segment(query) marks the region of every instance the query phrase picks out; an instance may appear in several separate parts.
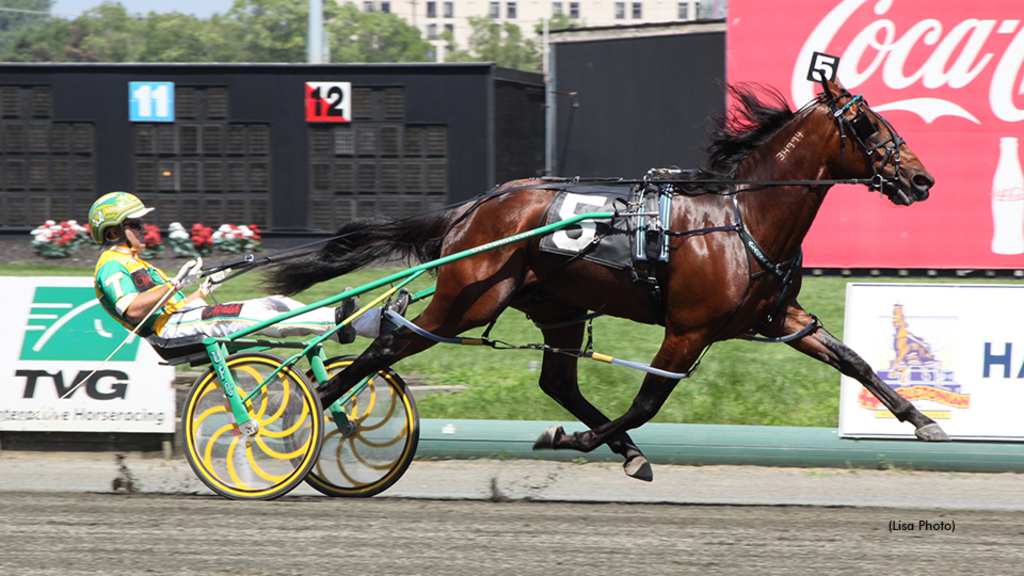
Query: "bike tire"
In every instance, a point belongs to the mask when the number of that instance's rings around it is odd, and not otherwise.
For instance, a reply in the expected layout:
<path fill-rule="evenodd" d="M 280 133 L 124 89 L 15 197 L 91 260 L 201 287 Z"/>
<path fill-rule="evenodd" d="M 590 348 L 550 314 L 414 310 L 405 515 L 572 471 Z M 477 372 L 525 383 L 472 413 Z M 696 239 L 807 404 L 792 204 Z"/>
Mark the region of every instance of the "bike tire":
<path fill-rule="evenodd" d="M 358 431 L 345 438 L 338 430 L 329 409 L 323 410 L 325 437 L 318 462 L 306 477 L 306 483 L 327 496 L 365 498 L 379 494 L 394 485 L 407 470 L 415 455 L 419 438 L 419 417 L 414 397 L 408 393 L 406 384 L 398 374 L 388 368 L 377 372 L 366 388 L 347 402 L 344 407 L 346 414 L 358 424 Z M 329 359 L 324 363 L 328 373 L 333 375 L 353 362 L 355 356 L 342 356 Z"/>
<path fill-rule="evenodd" d="M 263 390 L 246 403 L 250 417 L 259 422 L 259 430 L 249 439 L 238 430 L 219 379 L 212 366 L 199 378 L 187 397 L 182 414 L 182 442 L 187 461 L 200 480 L 214 492 L 229 499 L 250 500 L 267 500 L 282 496 L 302 482 L 319 457 L 323 434 L 322 408 L 317 393 L 302 373 L 290 367 L 282 368 Z M 238 392 L 243 398 L 271 373 L 283 364 L 283 359 L 261 352 L 241 352 L 228 357 L 225 361 L 235 380 Z"/>

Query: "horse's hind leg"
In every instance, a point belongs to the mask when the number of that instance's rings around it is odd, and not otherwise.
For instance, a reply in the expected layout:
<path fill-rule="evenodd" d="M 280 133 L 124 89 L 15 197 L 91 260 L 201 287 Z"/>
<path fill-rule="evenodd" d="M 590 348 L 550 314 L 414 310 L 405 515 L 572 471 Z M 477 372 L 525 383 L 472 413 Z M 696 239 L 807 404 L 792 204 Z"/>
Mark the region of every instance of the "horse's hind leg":
<path fill-rule="evenodd" d="M 366 376 L 388 367 L 401 359 L 415 354 L 433 346 L 435 342 L 415 334 L 404 327 L 392 334 L 383 335 L 374 340 L 367 349 L 342 371 L 335 375 L 327 382 L 321 385 L 316 389 L 325 408 L 342 396 Z M 429 331 L 434 332 L 430 327 L 425 325 L 417 318 L 417 324 Z"/>
<path fill-rule="evenodd" d="M 888 408 L 901 421 L 909 422 L 916 427 L 915 435 L 923 441 L 938 442 L 950 441 L 949 437 L 934 420 L 924 415 L 910 402 L 898 394 L 875 374 L 867 363 L 855 352 L 822 327 L 805 336 L 789 343 L 794 348 L 834 367 L 844 374 L 857 380 Z M 794 334 L 813 322 L 813 318 L 795 302 L 787 309 L 787 313 L 779 326 L 773 326 L 774 330 L 765 330 L 765 334 L 771 336 Z"/>
<path fill-rule="evenodd" d="M 504 254 L 492 261 L 479 258 L 468 258 L 453 262 L 439 273 L 437 290 L 426 309 L 413 322 L 420 328 L 441 337 L 454 337 L 470 329 L 485 325 L 496 319 L 508 304 L 517 287 L 515 276 L 522 267 L 523 254 L 509 248 L 510 254 Z M 357 384 L 366 376 L 387 367 L 404 358 L 420 352 L 434 345 L 434 341 L 418 335 L 403 327 L 391 334 L 382 334 L 346 368 L 318 389 L 321 401 L 327 406 Z"/>
<path fill-rule="evenodd" d="M 583 397 L 579 389 L 577 370 L 577 357 L 546 351 L 543 358 L 543 364 L 539 383 L 542 390 L 591 429 L 609 422 L 608 418 Z M 640 480 L 649 481 L 653 480 L 653 472 L 649 462 L 627 434 L 623 433 L 609 441 L 608 445 L 612 451 L 624 457 L 624 470 L 627 475 Z M 577 349 L 582 342 L 584 325 L 580 323 L 572 326 L 544 331 L 545 343 L 555 348 Z M 535 445 L 534 449 L 554 448 L 554 439 L 559 433 L 564 434 L 560 427 L 554 426 L 545 431 Z"/>
<path fill-rule="evenodd" d="M 639 427 L 655 416 L 678 382 L 678 379 L 652 374 L 647 374 L 629 409 L 621 416 L 586 431 L 569 434 L 562 432 L 554 436 L 552 444 L 554 448 L 572 449 L 587 452 L 623 434 L 628 430 Z M 683 374 L 693 366 L 702 349 L 709 343 L 703 332 L 691 332 L 682 335 L 668 334 L 651 366 L 665 371 Z"/>

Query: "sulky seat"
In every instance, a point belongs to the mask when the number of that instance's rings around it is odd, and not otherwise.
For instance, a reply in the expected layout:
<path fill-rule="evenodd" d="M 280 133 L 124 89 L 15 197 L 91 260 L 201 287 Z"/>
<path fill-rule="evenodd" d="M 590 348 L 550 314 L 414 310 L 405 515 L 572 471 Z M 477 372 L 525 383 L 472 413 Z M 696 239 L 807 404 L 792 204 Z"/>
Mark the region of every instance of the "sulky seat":
<path fill-rule="evenodd" d="M 168 365 L 176 365 L 188 363 L 204 363 L 199 360 L 208 360 L 207 353 L 202 341 L 208 337 L 204 334 L 198 334 L 189 336 L 173 338 L 164 338 L 154 335 L 147 336 L 146 339 L 160 356 L 165 360 Z"/>

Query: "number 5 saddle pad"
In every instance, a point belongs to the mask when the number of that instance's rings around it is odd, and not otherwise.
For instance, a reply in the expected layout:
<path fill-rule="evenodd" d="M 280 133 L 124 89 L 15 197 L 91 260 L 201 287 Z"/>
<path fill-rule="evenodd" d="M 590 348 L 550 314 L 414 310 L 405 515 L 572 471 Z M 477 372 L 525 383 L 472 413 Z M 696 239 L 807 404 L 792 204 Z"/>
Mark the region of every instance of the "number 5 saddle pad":
<path fill-rule="evenodd" d="M 547 209 L 546 225 L 556 223 L 580 214 L 595 212 L 617 212 L 623 215 L 612 219 L 583 220 L 579 224 L 557 230 L 541 238 L 540 251 L 585 259 L 611 268 L 623 270 L 633 268 L 638 220 L 654 220 L 650 218 L 628 215 L 629 212 L 636 212 L 638 197 L 637 187 L 593 185 L 575 187 L 559 192 Z M 646 252 L 648 260 L 656 262 L 659 252 L 661 235 L 649 229 L 646 234 Z M 656 188 L 650 187 L 645 197 L 644 212 L 658 213 L 658 193 Z"/>

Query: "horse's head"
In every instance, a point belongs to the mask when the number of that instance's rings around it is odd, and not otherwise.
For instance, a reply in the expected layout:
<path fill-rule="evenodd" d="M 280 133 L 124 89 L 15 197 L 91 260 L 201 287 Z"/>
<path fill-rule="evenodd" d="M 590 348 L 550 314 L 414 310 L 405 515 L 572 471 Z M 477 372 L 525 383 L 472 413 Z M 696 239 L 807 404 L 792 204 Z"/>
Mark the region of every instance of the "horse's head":
<path fill-rule="evenodd" d="M 869 188 L 883 192 L 895 205 L 909 205 L 927 199 L 934 179 L 888 121 L 870 108 L 862 96 L 851 95 L 838 81 L 824 80 L 823 85 L 824 91 L 822 98 L 836 124 L 840 137 L 842 171 L 845 177 L 870 178 Z"/>

